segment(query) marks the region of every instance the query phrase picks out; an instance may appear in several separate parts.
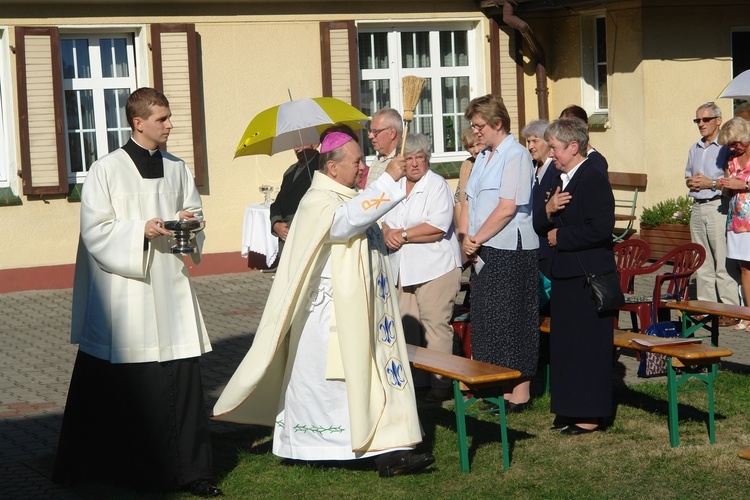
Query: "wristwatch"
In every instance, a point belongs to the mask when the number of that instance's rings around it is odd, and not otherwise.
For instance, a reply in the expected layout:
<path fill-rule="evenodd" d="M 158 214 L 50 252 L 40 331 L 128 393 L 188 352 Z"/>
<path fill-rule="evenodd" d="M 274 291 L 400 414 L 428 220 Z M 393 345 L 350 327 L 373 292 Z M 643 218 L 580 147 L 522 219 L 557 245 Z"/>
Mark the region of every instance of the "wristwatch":
<path fill-rule="evenodd" d="M 407 242 L 408 244 L 408 237 L 407 232 L 405 229 L 403 232 L 402 230 L 401 237 L 403 238 L 404 242 Z"/>
<path fill-rule="evenodd" d="M 717 182 L 716 180 L 712 180 L 711 188 L 712 190 L 716 190 Z"/>

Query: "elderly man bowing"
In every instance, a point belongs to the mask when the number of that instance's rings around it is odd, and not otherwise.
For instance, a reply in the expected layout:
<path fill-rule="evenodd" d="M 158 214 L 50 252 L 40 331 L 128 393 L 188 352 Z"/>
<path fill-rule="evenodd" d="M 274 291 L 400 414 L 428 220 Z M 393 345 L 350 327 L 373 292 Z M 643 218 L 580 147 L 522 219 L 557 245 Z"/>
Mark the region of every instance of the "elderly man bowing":
<path fill-rule="evenodd" d="M 412 453 L 413 447 L 422 440 L 407 352 L 387 252 L 377 220 L 405 197 L 404 188 L 397 183 L 405 174 L 405 161 L 400 157 L 390 162 L 385 173 L 359 194 L 354 189 L 364 170 L 362 150 L 346 133 L 334 132 L 325 137 L 321 146 L 320 168 L 300 204 L 254 342 L 213 409 L 215 419 L 274 427 L 273 453 L 281 457 L 305 460 L 346 460 L 374 457 L 381 477 L 414 472 L 429 466 L 434 460 L 433 455 Z"/>

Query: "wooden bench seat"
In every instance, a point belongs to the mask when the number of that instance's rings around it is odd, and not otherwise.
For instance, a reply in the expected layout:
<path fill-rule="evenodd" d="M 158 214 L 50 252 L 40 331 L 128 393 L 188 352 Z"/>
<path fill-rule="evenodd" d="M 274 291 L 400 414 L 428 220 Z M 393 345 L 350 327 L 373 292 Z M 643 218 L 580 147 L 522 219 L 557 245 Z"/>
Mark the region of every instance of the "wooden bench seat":
<path fill-rule="evenodd" d="M 719 343 L 719 327 L 718 320 L 721 316 L 734 318 L 744 320 L 750 320 L 750 308 L 744 306 L 725 304 L 716 302 L 699 300 L 684 300 L 665 303 L 666 307 L 681 312 L 682 332 L 682 337 L 691 336 L 697 336 L 696 333 L 704 328 L 710 332 L 711 344 L 717 346 Z M 700 316 L 705 316 L 701 319 L 700 320 Z"/>
<path fill-rule="evenodd" d="M 702 389 L 707 391 L 708 403 L 708 424 L 709 440 L 711 444 L 715 444 L 714 405 L 714 381 L 718 373 L 718 364 L 722 358 L 732 356 L 732 351 L 728 349 L 712 346 L 705 343 L 650 347 L 645 347 L 630 341 L 638 338 L 649 340 L 655 337 L 639 333 L 615 329 L 613 343 L 615 347 L 626 348 L 666 355 L 667 360 L 668 423 L 669 427 L 670 444 L 673 448 L 679 445 L 678 411 L 677 396 L 679 392 Z M 692 379 L 699 380 L 704 386 L 700 388 L 693 387 L 685 389 L 680 389 L 687 381 Z M 550 333 L 550 325 L 549 318 L 545 318 L 539 328 L 542 333 Z M 688 367 L 696 367 L 708 365 L 706 373 L 701 370 L 684 370 Z M 545 386 L 549 388 L 549 365 L 547 368 Z"/>
<path fill-rule="evenodd" d="M 439 352 L 421 347 L 407 344 L 409 359 L 413 367 L 449 378 L 453 381 L 454 399 L 454 410 L 456 417 L 460 467 L 462 471 L 469 472 L 468 445 L 466 431 L 466 415 L 476 414 L 466 412 L 466 408 L 480 398 L 498 405 L 503 462 L 504 469 L 509 469 L 509 458 L 506 419 L 502 386 L 506 381 L 516 379 L 522 375 L 519 371 L 450 354 Z M 468 391 L 471 395 L 465 400 L 463 391 Z"/>

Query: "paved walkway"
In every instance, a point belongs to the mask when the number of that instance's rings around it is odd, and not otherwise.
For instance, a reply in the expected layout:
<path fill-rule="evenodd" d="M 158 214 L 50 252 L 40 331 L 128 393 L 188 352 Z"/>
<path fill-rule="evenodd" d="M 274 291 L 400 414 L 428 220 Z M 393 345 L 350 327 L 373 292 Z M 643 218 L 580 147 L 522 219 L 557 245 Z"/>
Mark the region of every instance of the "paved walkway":
<path fill-rule="evenodd" d="M 49 459 L 55 451 L 69 382 L 77 347 L 69 344 L 69 332 L 72 289 L 0 294 L 0 310 L 3 316 L 0 322 L 0 338 L 3 344 L 0 353 L 0 497 L 25 499 L 38 498 L 77 498 L 50 482 L 46 475 L 50 467 Z M 247 351 L 261 316 L 273 275 L 256 272 L 201 277 L 194 279 L 197 292 L 214 350 L 202 358 L 202 371 L 209 406 L 213 406 L 223 387 Z M 750 332 L 733 332 L 726 327 L 721 333 L 720 344 L 734 350 L 734 355 L 724 365 L 732 368 L 750 370 Z M 635 375 L 636 363 L 632 358 L 621 356 L 619 373 L 629 385 L 641 381 Z M 219 431 L 235 428 L 230 424 L 212 422 L 212 430 Z M 629 327 L 629 319 L 622 314 L 621 328 Z M 645 287 L 654 281 L 641 277 Z"/>

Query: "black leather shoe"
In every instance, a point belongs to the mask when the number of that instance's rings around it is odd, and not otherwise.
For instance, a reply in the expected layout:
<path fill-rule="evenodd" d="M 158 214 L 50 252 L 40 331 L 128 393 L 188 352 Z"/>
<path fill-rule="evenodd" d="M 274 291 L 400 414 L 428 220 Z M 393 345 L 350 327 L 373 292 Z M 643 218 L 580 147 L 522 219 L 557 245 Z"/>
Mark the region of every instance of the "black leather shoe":
<path fill-rule="evenodd" d="M 525 411 L 531 407 L 531 400 L 523 403 L 513 403 L 509 401 L 506 401 L 506 413 L 519 413 Z"/>
<path fill-rule="evenodd" d="M 215 497 L 220 496 L 223 494 L 222 490 L 217 487 L 210 484 L 207 480 L 203 479 L 199 479 L 189 484 L 185 489 L 188 492 L 194 496 L 205 498 Z"/>
<path fill-rule="evenodd" d="M 380 477 L 391 477 L 397 475 L 411 474 L 422 470 L 434 463 L 435 457 L 429 453 L 419 454 L 410 452 L 390 465 L 383 468 L 379 469 L 379 473 Z"/>
<path fill-rule="evenodd" d="M 569 426 L 569 424 L 555 424 L 549 429 L 552 431 L 560 432 L 561 431 Z"/>
<path fill-rule="evenodd" d="M 578 426 L 574 424 L 571 424 L 559 430 L 560 434 L 567 435 L 579 435 L 591 433 L 598 431 L 599 427 L 592 429 L 588 429 Z"/>

